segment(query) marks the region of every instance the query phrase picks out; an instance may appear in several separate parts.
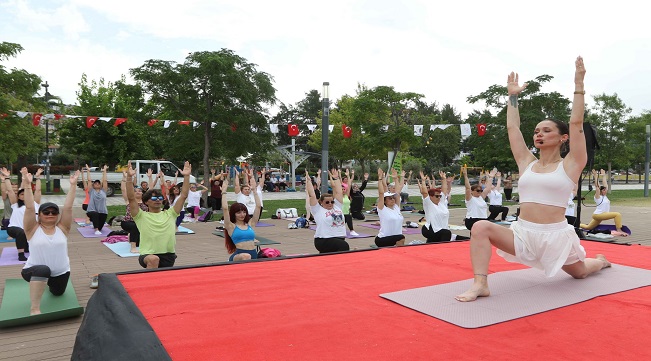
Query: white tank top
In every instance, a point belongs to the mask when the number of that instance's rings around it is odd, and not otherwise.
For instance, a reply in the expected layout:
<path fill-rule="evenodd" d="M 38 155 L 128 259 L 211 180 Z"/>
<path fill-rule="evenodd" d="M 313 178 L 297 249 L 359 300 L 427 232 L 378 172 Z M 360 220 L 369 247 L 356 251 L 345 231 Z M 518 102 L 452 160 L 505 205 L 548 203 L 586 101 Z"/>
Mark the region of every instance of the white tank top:
<path fill-rule="evenodd" d="M 482 197 L 473 197 L 469 201 L 465 201 L 467 209 L 466 218 L 487 218 L 488 205 Z"/>
<path fill-rule="evenodd" d="M 593 214 L 597 214 L 606 213 L 610 211 L 610 201 L 606 195 L 602 196 L 598 199 L 596 198 L 594 199 L 597 206 Z"/>
<path fill-rule="evenodd" d="M 39 225 L 31 239 L 29 239 L 30 256 L 25 264 L 24 269 L 38 265 L 45 265 L 50 268 L 52 277 L 58 276 L 70 271 L 70 266 L 68 254 L 67 238 L 61 229 L 57 226 L 53 235 L 47 235 Z"/>
<path fill-rule="evenodd" d="M 489 204 L 495 206 L 501 206 L 502 204 L 502 193 L 495 190 L 492 190 L 488 195 L 489 200 Z"/>
<path fill-rule="evenodd" d="M 563 161 L 559 162 L 558 166 L 553 172 L 547 173 L 539 173 L 533 172 L 531 168 L 538 161 L 536 160 L 529 164 L 518 181 L 518 190 L 520 198 L 520 203 L 535 203 L 560 207 L 567 208 L 567 195 L 571 193 L 575 184 L 566 173 L 563 166 Z"/>

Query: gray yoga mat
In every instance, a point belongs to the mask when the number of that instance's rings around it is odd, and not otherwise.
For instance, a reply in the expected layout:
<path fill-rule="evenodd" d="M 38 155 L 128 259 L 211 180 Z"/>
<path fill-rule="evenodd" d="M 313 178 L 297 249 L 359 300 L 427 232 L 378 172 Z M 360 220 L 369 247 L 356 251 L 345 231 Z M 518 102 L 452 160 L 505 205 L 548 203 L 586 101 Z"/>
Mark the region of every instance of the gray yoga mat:
<path fill-rule="evenodd" d="M 382 294 L 380 296 L 414 310 L 464 328 L 478 328 L 527 316 L 586 301 L 596 297 L 625 291 L 651 285 L 651 271 L 622 265 L 615 265 L 580 280 L 575 279 L 560 270 L 553 278 L 546 278 L 543 271 L 536 269 L 528 269 L 500 272 L 489 275 L 490 297 L 479 297 L 475 302 L 459 302 L 454 299 L 455 295 L 465 292 L 472 285 L 472 280 L 467 280 Z"/>

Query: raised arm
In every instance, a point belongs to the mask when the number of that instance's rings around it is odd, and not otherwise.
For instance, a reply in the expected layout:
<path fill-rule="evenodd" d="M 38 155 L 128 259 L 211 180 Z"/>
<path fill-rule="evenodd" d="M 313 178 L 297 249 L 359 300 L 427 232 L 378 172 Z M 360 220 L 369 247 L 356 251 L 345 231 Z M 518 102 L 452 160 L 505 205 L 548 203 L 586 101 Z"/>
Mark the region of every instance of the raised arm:
<path fill-rule="evenodd" d="M 439 176 L 441 179 L 441 193 L 447 196 L 448 196 L 449 192 L 449 186 L 446 179 L 446 173 L 442 171 L 439 171 Z"/>
<path fill-rule="evenodd" d="M 523 83 L 522 87 L 518 84 L 519 80 L 519 77 L 517 73 L 511 72 L 508 77 L 507 86 L 508 99 L 507 104 L 507 129 L 510 146 L 516 162 L 517 163 L 521 174 L 529 163 L 535 160 L 535 156 L 529 151 L 520 129 L 520 118 L 518 104 L 518 96 L 526 87 L 528 83 Z"/>
<path fill-rule="evenodd" d="M 420 178 L 418 179 L 417 179 L 419 190 L 420 193 L 423 198 L 427 198 L 429 196 L 428 191 L 426 178 L 423 172 L 421 170 L 420 174 Z"/>
<path fill-rule="evenodd" d="M 153 177 L 153 171 L 150 167 L 147 171 L 149 188 L 152 189 L 154 189 L 158 181 L 158 177 Z"/>
<path fill-rule="evenodd" d="M 494 178 L 497 171 L 494 169 L 487 173 L 486 186 L 483 191 L 481 196 L 483 197 L 481 198 L 486 198 L 491 191 L 493 186 L 493 178 Z"/>
<path fill-rule="evenodd" d="M 86 181 L 84 184 L 84 190 L 87 191 L 91 189 L 91 181 L 90 172 L 90 168 L 87 163 L 85 166 L 86 177 Z"/>
<path fill-rule="evenodd" d="M 471 186 L 470 183 L 467 173 L 467 167 L 463 167 L 462 170 L 463 175 L 465 183 L 465 200 L 468 201 L 472 198 Z"/>
<path fill-rule="evenodd" d="M 398 177 L 398 175 L 397 171 L 392 171 L 392 176 L 396 179 L 395 182 L 395 193 L 397 197 L 396 201 L 398 205 L 399 203 L 400 205 L 400 194 L 404 185 L 404 181 L 406 173 L 403 169 Z"/>
<path fill-rule="evenodd" d="M 369 173 L 365 173 L 364 176 L 364 178 L 360 187 L 359 190 L 361 192 L 366 188 L 368 181 L 369 177 Z"/>
<path fill-rule="evenodd" d="M 38 204 L 42 203 L 41 202 L 42 196 L 41 179 L 41 175 L 44 169 L 40 168 L 36 171 L 36 172 L 33 178 L 35 180 L 34 195 L 34 201 Z"/>
<path fill-rule="evenodd" d="M 229 213 L 228 202 L 226 197 L 228 186 L 228 178 L 225 178 L 221 186 L 222 194 L 222 204 L 221 204 L 223 212 L 224 226 L 225 230 L 231 235 L 234 230 L 235 225 L 231 221 Z"/>
<path fill-rule="evenodd" d="M 600 189 L 599 179 L 599 175 L 596 170 L 592 169 L 591 172 L 593 179 L 593 183 L 595 191 L 595 196 L 593 197 L 597 200 L 601 198 Z"/>
<path fill-rule="evenodd" d="M 167 186 L 165 180 L 165 176 L 162 170 L 157 174 L 157 178 L 160 180 L 160 184 L 161 192 L 162 194 L 165 199 L 168 199 L 168 191 Z"/>
<path fill-rule="evenodd" d="M 184 202 L 187 198 L 190 186 L 189 177 L 191 173 L 191 165 L 187 160 L 184 164 L 184 167 L 180 174 L 184 176 L 183 185 L 179 197 L 179 201 L 175 202 L 174 209 L 178 215 L 182 211 Z"/>
<path fill-rule="evenodd" d="M 254 198 L 255 204 L 255 208 L 252 216 L 249 221 L 249 225 L 254 228 L 257 224 L 260 218 L 262 209 L 261 208 L 261 201 L 259 195 L 257 191 L 257 184 L 255 178 L 255 176 L 252 171 L 249 178 L 249 186 L 251 187 Z"/>
<path fill-rule="evenodd" d="M 105 193 L 106 192 L 108 191 L 107 175 L 107 172 L 108 166 L 105 164 L 102 168 L 102 187 Z"/>
<path fill-rule="evenodd" d="M 317 171 L 317 175 L 315 179 L 315 183 L 320 190 L 322 182 L 321 173 L 322 173 L 321 169 L 318 169 Z"/>
<path fill-rule="evenodd" d="M 80 171 L 77 170 L 74 174 L 70 175 L 69 182 L 70 180 L 70 185 L 61 214 L 60 220 L 58 224 L 59 226 L 66 235 L 68 235 L 70 231 L 73 219 L 73 213 L 72 208 L 75 200 L 78 177 L 80 176 Z"/>
<path fill-rule="evenodd" d="M 343 203 L 343 195 L 341 181 L 339 174 L 339 172 L 337 169 L 333 169 L 329 171 L 329 178 L 333 194 L 334 199 L 340 202 L 341 203 Z"/>
<path fill-rule="evenodd" d="M 306 181 L 306 191 L 309 198 L 309 203 L 311 207 L 316 206 L 318 202 L 317 198 L 316 197 L 313 185 L 310 179 L 309 173 L 306 169 L 305 173 Z"/>
<path fill-rule="evenodd" d="M 128 203 L 130 207 L 131 216 L 135 218 L 138 213 L 140 212 L 140 208 L 136 199 L 135 198 L 134 184 L 133 183 L 136 172 L 132 167 L 131 162 L 128 162 L 126 173 L 126 180 L 125 185 Z"/>
<path fill-rule="evenodd" d="M 17 201 L 17 196 L 13 189 L 11 182 L 11 175 L 9 171 L 4 167 L 0 169 L 0 174 L 2 175 L 3 179 L 3 183 L 5 187 L 5 191 L 7 195 L 9 198 L 11 204 L 15 204 Z"/>
<path fill-rule="evenodd" d="M 120 187 L 123 199 L 125 202 L 125 204 L 129 204 L 129 200 L 128 199 L 126 186 L 127 178 L 127 172 L 125 169 L 123 172 L 123 176 L 122 178 Z M 82 179 L 83 177 L 83 172 L 82 174 Z"/>
<path fill-rule="evenodd" d="M 377 209 L 380 210 L 384 208 L 384 195 L 385 189 L 383 183 L 384 182 L 379 181 L 378 184 L 378 198 L 376 203 L 377 205 Z M 378 175 L 379 180 L 384 178 L 384 173 L 383 171 L 379 166 L 377 171 Z"/>
<path fill-rule="evenodd" d="M 494 175 L 497 177 L 497 181 L 496 185 L 493 189 L 498 192 L 500 191 L 501 183 L 502 179 L 501 172 L 498 172 Z"/>
<path fill-rule="evenodd" d="M 349 181 L 348 185 L 345 190 L 345 194 L 344 195 L 350 199 L 350 192 L 352 187 L 353 181 L 351 178 L 351 175 L 349 168 L 348 170 L 347 168 L 345 173 Z M 354 176 L 354 172 L 353 174 L 352 176 Z M 342 193 L 344 192 L 342 189 Z"/>
<path fill-rule="evenodd" d="M 569 133 L 570 149 L 563 163 L 566 172 L 571 179 L 576 182 L 583 170 L 587 162 L 587 156 L 585 136 L 583 132 L 583 126 L 585 106 L 585 100 L 584 79 L 586 71 L 584 65 L 582 57 L 578 56 L 575 62 L 575 76 L 574 78 L 575 88 L 569 125 Z"/>
<path fill-rule="evenodd" d="M 240 178 L 239 180 L 240 175 L 239 170 L 238 172 L 237 168 L 234 168 L 235 172 L 234 187 L 234 192 L 235 194 L 239 194 L 241 190 L 240 183 Z"/>
<path fill-rule="evenodd" d="M 38 229 L 38 224 L 35 215 L 36 211 L 34 202 L 34 196 L 32 190 L 31 185 L 33 178 L 32 174 L 28 173 L 27 168 L 23 167 L 21 170 L 22 178 L 22 186 L 24 190 L 24 203 L 25 210 L 23 222 L 23 227 L 26 236 L 28 240 L 31 239 L 34 233 Z"/>

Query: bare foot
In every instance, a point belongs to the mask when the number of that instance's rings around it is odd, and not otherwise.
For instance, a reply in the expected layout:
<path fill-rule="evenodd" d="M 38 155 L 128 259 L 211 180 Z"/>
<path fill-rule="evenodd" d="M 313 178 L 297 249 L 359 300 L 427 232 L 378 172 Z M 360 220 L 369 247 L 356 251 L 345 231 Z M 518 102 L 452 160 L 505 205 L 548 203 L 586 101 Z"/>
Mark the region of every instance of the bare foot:
<path fill-rule="evenodd" d="M 613 231 L 612 230 L 611 235 L 618 236 L 626 237 L 629 235 L 625 232 L 621 231 Z"/>
<path fill-rule="evenodd" d="M 611 264 L 606 258 L 603 254 L 598 254 L 594 257 L 599 260 L 600 260 L 604 263 L 604 267 L 603 265 L 602 269 L 605 268 L 611 267 Z"/>
<path fill-rule="evenodd" d="M 473 284 L 473 286 L 467 291 L 462 294 L 455 296 L 455 300 L 462 302 L 468 302 L 476 300 L 479 297 L 488 297 L 490 294 L 489 286 Z"/>
<path fill-rule="evenodd" d="M 133 248 L 133 246 L 130 251 L 132 253 L 139 253 L 139 250 L 137 248 Z"/>
<path fill-rule="evenodd" d="M 36 315 L 41 314 L 41 313 L 40 309 L 31 309 L 30 311 L 30 315 Z"/>

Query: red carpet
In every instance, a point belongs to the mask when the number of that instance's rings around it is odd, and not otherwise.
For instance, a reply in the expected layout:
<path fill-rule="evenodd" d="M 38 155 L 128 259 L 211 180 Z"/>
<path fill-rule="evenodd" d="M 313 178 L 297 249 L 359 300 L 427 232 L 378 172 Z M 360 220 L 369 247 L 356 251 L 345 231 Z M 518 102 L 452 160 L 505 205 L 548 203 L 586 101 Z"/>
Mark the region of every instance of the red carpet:
<path fill-rule="evenodd" d="M 646 345 L 647 335 L 651 334 L 651 287 L 610 295 L 567 307 L 479 329 L 464 329 L 408 309 L 378 297 L 382 293 L 467 279 L 471 276 L 468 243 L 452 243 L 395 248 L 333 255 L 136 274 L 118 275 L 119 280 L 152 327 L 173 360 L 412 360 L 455 359 L 515 360 L 651 359 L 651 350 Z M 605 253 L 611 262 L 650 269 L 651 247 L 625 246 L 594 242 L 582 242 L 589 254 Z M 495 256 L 491 262 L 491 272 L 522 268 Z"/>

